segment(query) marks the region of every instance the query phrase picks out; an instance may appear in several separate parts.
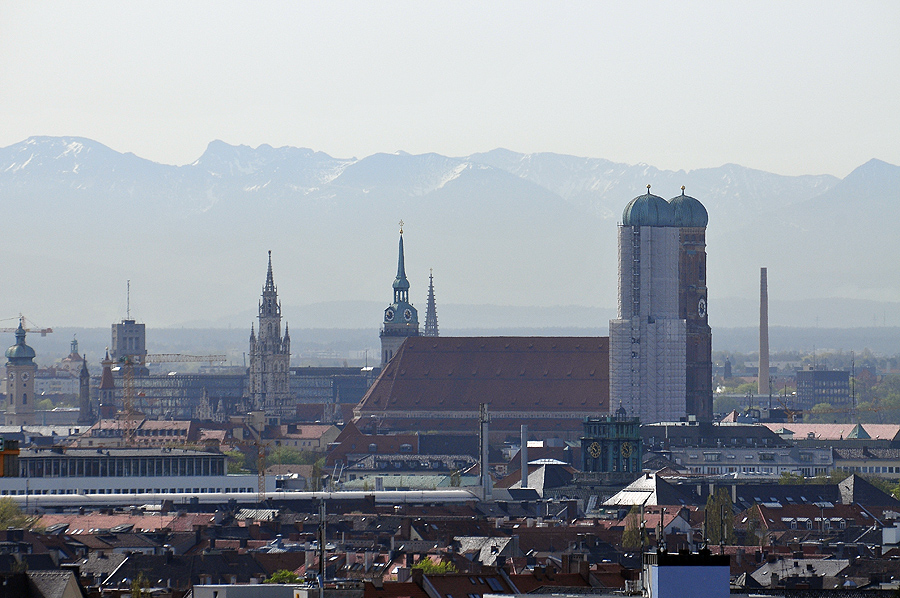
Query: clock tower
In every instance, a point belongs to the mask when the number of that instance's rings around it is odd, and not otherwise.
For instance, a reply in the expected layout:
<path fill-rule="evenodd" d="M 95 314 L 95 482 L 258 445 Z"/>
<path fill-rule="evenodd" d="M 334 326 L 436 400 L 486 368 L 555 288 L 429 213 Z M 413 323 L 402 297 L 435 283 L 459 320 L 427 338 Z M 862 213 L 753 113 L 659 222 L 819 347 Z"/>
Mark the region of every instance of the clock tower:
<path fill-rule="evenodd" d="M 679 315 L 686 323 L 685 367 L 686 414 L 695 416 L 699 421 L 711 421 L 713 403 L 712 382 L 711 329 L 708 322 L 706 271 L 706 253 L 705 234 L 709 215 L 701 202 L 690 196 L 686 196 L 683 187 L 681 195 L 669 200 L 675 211 L 675 224 L 679 231 Z"/>
<path fill-rule="evenodd" d="M 291 417 L 294 413 L 295 407 L 291 400 L 289 383 L 290 367 L 290 337 L 286 323 L 283 336 L 281 332 L 282 312 L 274 282 L 270 250 L 268 257 L 268 267 L 266 280 L 259 305 L 258 320 L 258 335 L 251 325 L 249 387 L 252 409 L 265 411 L 268 416 L 283 417 Z"/>
<path fill-rule="evenodd" d="M 26 332 L 21 320 L 15 334 L 16 343 L 6 351 L 7 362 L 6 366 L 7 378 L 7 404 L 5 424 L 10 425 L 21 426 L 35 423 L 34 394 L 34 376 L 38 366 L 34 363 L 35 351 L 25 343 Z"/>
<path fill-rule="evenodd" d="M 393 303 L 385 309 L 382 329 L 380 333 L 381 341 L 381 367 L 385 366 L 397 352 L 405 339 L 411 336 L 419 336 L 417 309 L 409 301 L 409 284 L 405 272 L 403 237 L 403 224 L 401 220 L 400 225 L 399 254 L 397 274 L 393 284 Z"/>

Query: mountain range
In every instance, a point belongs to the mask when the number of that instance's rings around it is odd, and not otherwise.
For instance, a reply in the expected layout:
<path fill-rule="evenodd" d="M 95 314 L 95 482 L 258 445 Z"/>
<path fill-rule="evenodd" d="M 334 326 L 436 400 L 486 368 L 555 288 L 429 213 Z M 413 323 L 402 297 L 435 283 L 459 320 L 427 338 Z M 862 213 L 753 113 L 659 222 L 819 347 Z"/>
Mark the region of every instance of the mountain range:
<path fill-rule="evenodd" d="M 550 153 L 522 154 L 503 149 L 461 157 L 399 153 L 343 159 L 309 149 L 235 146 L 215 140 L 194 163 L 178 166 L 155 163 L 80 137 L 33 137 L 0 150 L 0 204 L 6 225 L 1 241 L 5 289 L 0 295 L 0 317 L 13 317 L 20 312 L 46 326 L 99 326 L 129 314 L 154 326 L 249 326 L 264 278 L 267 250 L 272 250 L 275 278 L 291 328 L 352 328 L 369 321 L 376 330 L 396 271 L 398 221 L 402 219 L 411 297 L 423 314 L 429 271 L 433 269 L 438 305 L 451 305 L 440 325 L 455 329 L 509 326 L 512 313 L 527 319 L 520 326 L 603 328 L 616 303 L 616 224 L 629 200 L 647 190 L 667 198 L 685 191 L 703 202 L 710 214 L 707 234 L 710 317 L 713 326 L 747 326 L 755 323 L 760 266 L 768 267 L 772 325 L 840 327 L 900 324 L 900 242 L 895 231 L 900 167 L 872 159 L 841 179 L 828 175 L 784 176 L 737 166 L 674 171 Z M 126 279 L 131 281 L 130 306 L 126 306 Z"/>

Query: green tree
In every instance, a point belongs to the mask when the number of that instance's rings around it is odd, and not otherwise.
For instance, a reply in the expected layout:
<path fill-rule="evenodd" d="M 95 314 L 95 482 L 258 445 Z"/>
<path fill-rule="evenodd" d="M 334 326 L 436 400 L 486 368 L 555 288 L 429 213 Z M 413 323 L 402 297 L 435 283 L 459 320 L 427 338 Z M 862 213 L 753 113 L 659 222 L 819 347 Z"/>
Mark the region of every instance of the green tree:
<path fill-rule="evenodd" d="M 762 525 L 760 513 L 758 505 L 754 504 L 749 511 L 747 515 L 746 530 L 746 536 L 745 543 L 748 545 L 756 545 L 763 546 L 765 543 L 765 531 Z"/>
<path fill-rule="evenodd" d="M 277 446 L 270 451 L 267 457 L 267 462 L 271 464 L 297 464 L 312 465 L 322 454 L 310 451 L 300 451 L 290 447 L 284 446 Z"/>
<path fill-rule="evenodd" d="M 240 474 L 249 472 L 249 469 L 246 465 L 246 456 L 240 451 L 237 449 L 225 452 L 227 465 L 227 474 Z"/>
<path fill-rule="evenodd" d="M 414 564 L 412 568 L 421 570 L 426 574 L 433 574 L 454 573 L 458 571 L 456 567 L 452 562 L 446 561 L 441 561 L 435 564 L 430 558 L 425 558 Z"/>
<path fill-rule="evenodd" d="M 300 577 L 292 571 L 284 569 L 282 569 L 275 572 L 263 582 L 267 584 L 288 584 L 297 583 L 301 581 Z"/>
<path fill-rule="evenodd" d="M 133 580 L 131 586 L 131 598 L 149 598 L 151 595 L 149 591 L 149 582 L 144 573 L 140 571 L 137 576 Z"/>
<path fill-rule="evenodd" d="M 5 529 L 10 527 L 17 528 L 30 529 L 34 528 L 38 518 L 30 516 L 24 513 L 15 501 L 9 497 L 2 497 L 0 500 L 0 529 Z"/>
<path fill-rule="evenodd" d="M 321 489 L 322 477 L 324 472 L 325 462 L 325 457 L 321 457 L 320 459 L 316 460 L 313 464 L 312 472 L 310 482 L 313 491 L 317 491 Z"/>
<path fill-rule="evenodd" d="M 781 473 L 778 482 L 782 485 L 796 485 L 804 483 L 804 479 L 801 475 L 785 471 Z"/>
<path fill-rule="evenodd" d="M 733 505 L 730 494 L 726 488 L 720 488 L 708 497 L 705 514 L 705 522 L 707 539 L 712 544 L 734 544 L 734 522 Z"/>
<path fill-rule="evenodd" d="M 642 537 L 641 528 L 641 508 L 637 505 L 633 505 L 625 519 L 624 529 L 622 539 L 622 547 L 627 550 L 640 550 L 643 546 L 647 536 Z"/>
<path fill-rule="evenodd" d="M 840 419 L 845 419 L 849 417 L 849 413 L 836 412 L 832 404 L 825 402 L 814 405 L 804 417 L 804 421 L 808 423 L 830 423 Z"/>

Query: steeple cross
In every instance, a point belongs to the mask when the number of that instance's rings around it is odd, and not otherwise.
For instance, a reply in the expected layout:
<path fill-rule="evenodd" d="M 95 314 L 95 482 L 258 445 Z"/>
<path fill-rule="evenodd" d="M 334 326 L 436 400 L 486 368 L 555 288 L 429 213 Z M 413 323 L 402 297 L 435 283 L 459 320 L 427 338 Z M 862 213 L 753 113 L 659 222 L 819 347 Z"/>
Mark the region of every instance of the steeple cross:
<path fill-rule="evenodd" d="M 400 233 L 401 234 L 403 234 L 403 229 L 404 223 L 402 219 L 399 221 Z"/>

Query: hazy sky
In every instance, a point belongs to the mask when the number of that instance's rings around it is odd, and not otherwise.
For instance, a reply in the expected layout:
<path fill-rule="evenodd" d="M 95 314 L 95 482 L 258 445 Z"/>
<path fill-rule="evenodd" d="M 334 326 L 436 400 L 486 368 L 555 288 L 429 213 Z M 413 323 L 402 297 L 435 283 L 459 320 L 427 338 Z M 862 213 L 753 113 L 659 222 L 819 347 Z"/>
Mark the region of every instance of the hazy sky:
<path fill-rule="evenodd" d="M 900 2 L 700 2 L 683 0 L 660 2 L 335 2 L 267 1 L 163 2 L 0 0 L 0 147 L 37 135 L 82 135 L 159 162 L 184 165 L 198 158 L 213 138 L 236 144 L 310 147 L 343 158 L 397 150 L 462 155 L 502 147 L 524 152 L 552 151 L 676 169 L 715 166 L 730 162 L 785 174 L 828 173 L 841 176 L 873 157 L 900 165 Z"/>

